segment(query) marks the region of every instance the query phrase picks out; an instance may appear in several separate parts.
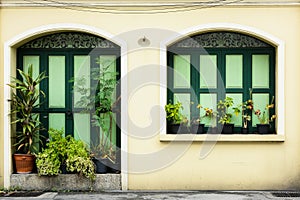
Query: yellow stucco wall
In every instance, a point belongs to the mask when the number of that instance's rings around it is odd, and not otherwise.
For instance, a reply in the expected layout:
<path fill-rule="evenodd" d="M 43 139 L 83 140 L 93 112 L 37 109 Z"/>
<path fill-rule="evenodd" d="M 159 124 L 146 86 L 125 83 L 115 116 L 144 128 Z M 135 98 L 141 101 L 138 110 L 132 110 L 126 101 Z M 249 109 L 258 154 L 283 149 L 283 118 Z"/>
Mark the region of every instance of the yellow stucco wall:
<path fill-rule="evenodd" d="M 199 158 L 200 152 L 203 148 L 203 142 L 186 143 L 182 142 L 163 143 L 159 141 L 158 133 L 146 139 L 130 137 L 128 142 L 129 152 L 128 156 L 129 168 L 143 167 L 146 163 L 133 160 L 134 153 L 149 155 L 154 154 L 159 150 L 165 150 L 172 152 L 179 148 L 184 153 L 171 163 L 161 164 L 153 172 L 135 173 L 129 173 L 128 182 L 128 189 L 275 189 L 300 189 L 300 134 L 297 126 L 300 108 L 298 103 L 300 95 L 299 85 L 300 65 L 299 49 L 300 41 L 300 7 L 217 7 L 177 13 L 146 15 L 119 15 L 81 12 L 64 9 L 32 8 L 1 8 L 0 13 L 0 83 L 1 87 L 0 98 L 0 111 L 3 112 L 3 102 L 7 100 L 3 98 L 3 43 L 18 35 L 34 28 L 50 24 L 61 23 L 76 23 L 95 27 L 116 35 L 127 35 L 123 33 L 139 29 L 152 28 L 167 30 L 178 32 L 196 26 L 211 23 L 233 23 L 253 27 L 271 34 L 285 42 L 285 105 L 286 111 L 285 128 L 286 142 L 218 142 L 204 160 Z M 150 119 L 150 111 L 152 107 L 159 104 L 160 100 L 159 87 L 151 85 L 139 88 L 132 93 L 128 101 L 129 116 L 133 122 L 147 127 L 153 120 L 158 125 L 160 116 Z M 128 71 L 130 72 L 141 66 L 149 64 L 160 65 L 159 49 L 146 50 L 140 49 L 128 54 Z M 0 129 L 0 177 L 0 185 L 3 185 L 3 129 Z M 162 163 L 168 159 L 168 154 L 152 158 L 154 162 Z M 128 133 L 137 136 L 144 134 L 137 131 L 129 122 Z M 134 79 L 129 72 L 129 90 Z M 0 127 L 4 127 L 2 115 L 0 115 Z M 141 36 L 138 32 L 134 32 L 137 41 Z"/>
<path fill-rule="evenodd" d="M 1 74 L 0 79 L 0 113 L 3 113 L 3 40 L 1 39 L 2 37 L 2 20 L 0 20 L 0 28 L 1 26 L 0 35 L 0 55 L 1 53 L 0 60 L 0 76 Z M 3 129 L 1 128 L 0 133 L 0 186 L 3 186 L 3 175 L 4 171 L 3 170 L 4 163 L 3 144 Z M 1 115 L 0 118 L 0 127 L 2 127 L 3 127 L 3 115 Z M 0 19 L 2 19 L 2 11 L 0 8 Z"/>

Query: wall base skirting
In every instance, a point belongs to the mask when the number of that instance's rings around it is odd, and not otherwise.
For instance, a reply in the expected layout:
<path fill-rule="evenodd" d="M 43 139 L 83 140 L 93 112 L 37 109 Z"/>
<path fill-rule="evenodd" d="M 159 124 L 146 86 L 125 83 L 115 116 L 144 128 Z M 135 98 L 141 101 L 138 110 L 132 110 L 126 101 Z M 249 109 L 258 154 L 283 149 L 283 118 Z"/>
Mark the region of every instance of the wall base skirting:
<path fill-rule="evenodd" d="M 39 176 L 36 174 L 11 174 L 11 187 L 23 190 L 30 190 L 53 191 L 92 191 L 115 190 L 121 190 L 121 174 L 96 174 L 96 180 L 93 182 L 86 178 L 75 174 L 60 174 L 57 176 L 50 177 L 44 176 Z"/>

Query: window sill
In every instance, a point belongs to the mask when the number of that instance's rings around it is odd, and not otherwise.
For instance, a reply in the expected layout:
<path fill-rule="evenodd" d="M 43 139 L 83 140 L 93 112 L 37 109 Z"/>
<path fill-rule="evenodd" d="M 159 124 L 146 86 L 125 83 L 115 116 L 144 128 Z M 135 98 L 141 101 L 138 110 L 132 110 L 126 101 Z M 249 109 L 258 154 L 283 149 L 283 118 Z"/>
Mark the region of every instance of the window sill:
<path fill-rule="evenodd" d="M 257 134 L 232 134 L 228 135 L 222 134 L 160 134 L 160 141 L 163 142 L 168 142 L 172 141 L 177 142 L 186 142 L 209 141 L 214 142 L 212 141 L 225 142 L 283 142 L 285 141 L 285 137 L 284 135 L 272 134 L 261 135 Z"/>

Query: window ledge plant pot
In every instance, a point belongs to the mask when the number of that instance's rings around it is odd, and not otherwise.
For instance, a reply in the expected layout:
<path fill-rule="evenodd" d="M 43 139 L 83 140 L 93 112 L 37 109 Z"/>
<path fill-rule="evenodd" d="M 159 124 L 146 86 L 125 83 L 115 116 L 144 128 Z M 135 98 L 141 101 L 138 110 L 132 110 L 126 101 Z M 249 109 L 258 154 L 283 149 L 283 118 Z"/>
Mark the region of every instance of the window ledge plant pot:
<path fill-rule="evenodd" d="M 187 133 L 189 132 L 187 126 L 180 124 L 169 124 L 167 127 L 167 132 L 170 134 L 182 134 Z"/>
<path fill-rule="evenodd" d="M 234 124 L 224 124 L 222 130 L 222 134 L 233 134 L 234 130 Z"/>
<path fill-rule="evenodd" d="M 257 130 L 258 134 L 269 134 L 270 132 L 270 124 L 257 124 Z"/>
<path fill-rule="evenodd" d="M 203 134 L 204 132 L 204 124 L 192 124 L 190 128 L 190 132 L 194 134 Z"/>

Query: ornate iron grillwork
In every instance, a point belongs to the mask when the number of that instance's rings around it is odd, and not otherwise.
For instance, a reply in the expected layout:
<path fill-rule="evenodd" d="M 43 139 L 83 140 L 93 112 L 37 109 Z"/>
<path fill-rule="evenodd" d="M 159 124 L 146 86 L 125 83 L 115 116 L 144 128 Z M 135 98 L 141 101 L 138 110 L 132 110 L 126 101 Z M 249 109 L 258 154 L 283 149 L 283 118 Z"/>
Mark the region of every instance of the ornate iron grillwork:
<path fill-rule="evenodd" d="M 57 33 L 41 37 L 33 40 L 27 43 L 20 47 L 21 48 L 118 48 L 118 45 L 101 37 L 99 37 L 89 34 L 84 33 L 68 32 L 65 32 L 61 33 Z"/>
<path fill-rule="evenodd" d="M 215 32 L 211 33 L 206 33 L 189 37 L 182 40 L 172 45 L 172 47 L 187 48 L 243 48 L 252 47 L 250 48 L 257 47 L 271 47 L 271 45 L 264 42 L 260 40 L 250 36 L 244 34 L 232 32 Z"/>

